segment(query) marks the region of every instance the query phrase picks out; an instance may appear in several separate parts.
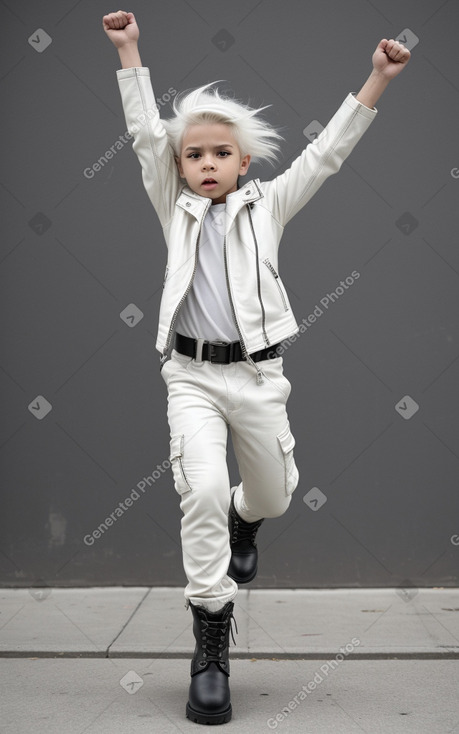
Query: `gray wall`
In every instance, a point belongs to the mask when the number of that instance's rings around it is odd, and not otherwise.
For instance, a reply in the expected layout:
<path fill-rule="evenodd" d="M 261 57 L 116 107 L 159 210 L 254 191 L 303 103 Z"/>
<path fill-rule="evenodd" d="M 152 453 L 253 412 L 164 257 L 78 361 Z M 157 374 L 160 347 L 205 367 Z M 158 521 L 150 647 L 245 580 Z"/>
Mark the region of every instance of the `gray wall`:
<path fill-rule="evenodd" d="M 298 320 L 316 311 L 318 318 L 284 355 L 284 369 L 293 386 L 289 410 L 301 479 L 287 514 L 264 523 L 259 536 L 261 555 L 257 587 L 454 586 L 458 584 L 459 534 L 459 361 L 458 136 L 459 90 L 457 30 L 459 13 L 457 2 L 347 0 L 216 2 L 175 0 L 170 3 L 138 3 L 129 7 L 139 20 L 142 63 L 150 68 L 157 99 L 172 86 L 179 90 L 223 78 L 238 97 L 255 105 L 272 104 L 266 114 L 273 123 L 286 126 L 283 163 L 276 169 L 252 165 L 249 177 L 271 178 L 285 170 L 308 142 L 303 131 L 314 119 L 325 125 L 349 91 L 357 92 L 371 70 L 371 56 L 381 37 L 393 38 L 406 29 L 420 38 L 407 69 L 389 86 L 377 105 L 379 114 L 337 176 L 331 178 L 285 229 L 279 265 Z M 128 585 L 184 585 L 179 534 L 181 515 L 168 464 L 166 393 L 154 346 L 166 252 L 159 223 L 142 185 L 140 166 L 129 142 L 90 179 L 84 174 L 126 130 L 115 72 L 119 65 L 117 52 L 102 30 L 102 15 L 113 10 L 106 2 L 28 2 L 2 4 L 3 70 L 0 81 L 3 111 L 1 196 L 3 231 L 1 248 L 2 348 L 0 379 L 3 403 L 1 429 L 2 498 L 1 579 L 5 586 Z M 147 490 L 90 546 L 83 540 L 143 482 Z M 360 274 L 345 291 L 330 296 L 354 270 Z M 238 477 L 231 449 L 229 456 L 233 484 Z M 43 49 L 44 30 L 52 42 Z M 123 319 L 136 308 L 135 321 Z"/>

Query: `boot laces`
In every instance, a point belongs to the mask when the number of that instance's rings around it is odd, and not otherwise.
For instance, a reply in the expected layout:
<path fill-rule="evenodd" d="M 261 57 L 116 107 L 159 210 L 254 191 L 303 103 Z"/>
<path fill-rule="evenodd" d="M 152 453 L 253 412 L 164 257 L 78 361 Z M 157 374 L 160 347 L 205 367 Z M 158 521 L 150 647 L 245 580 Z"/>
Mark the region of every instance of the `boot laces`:
<path fill-rule="evenodd" d="M 238 632 L 237 623 L 231 611 L 230 614 L 223 620 L 218 621 L 209 619 L 202 619 L 202 637 L 203 655 L 208 661 L 215 660 L 219 660 L 222 656 L 222 652 L 226 645 L 226 637 L 228 633 L 228 626 L 233 643 L 236 644 L 234 636 L 232 623 L 234 623 L 237 635 Z"/>
<path fill-rule="evenodd" d="M 263 520 L 250 524 L 235 518 L 234 520 L 232 536 L 231 542 L 233 543 L 241 541 L 248 540 L 252 543 L 256 542 L 255 541 L 256 534 Z"/>

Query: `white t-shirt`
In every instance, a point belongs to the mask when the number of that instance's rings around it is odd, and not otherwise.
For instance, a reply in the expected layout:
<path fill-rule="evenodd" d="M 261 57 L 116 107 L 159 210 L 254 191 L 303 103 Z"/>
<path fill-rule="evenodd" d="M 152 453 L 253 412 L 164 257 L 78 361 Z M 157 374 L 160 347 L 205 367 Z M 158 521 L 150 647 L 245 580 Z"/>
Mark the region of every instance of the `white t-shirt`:
<path fill-rule="evenodd" d="M 223 249 L 224 239 L 226 203 L 210 205 L 203 223 L 199 245 L 198 262 L 193 284 L 179 312 L 176 323 L 176 332 L 194 338 L 203 338 L 209 341 L 214 341 L 218 340 L 230 342 L 239 340 L 237 330 L 233 319 L 226 280 Z"/>

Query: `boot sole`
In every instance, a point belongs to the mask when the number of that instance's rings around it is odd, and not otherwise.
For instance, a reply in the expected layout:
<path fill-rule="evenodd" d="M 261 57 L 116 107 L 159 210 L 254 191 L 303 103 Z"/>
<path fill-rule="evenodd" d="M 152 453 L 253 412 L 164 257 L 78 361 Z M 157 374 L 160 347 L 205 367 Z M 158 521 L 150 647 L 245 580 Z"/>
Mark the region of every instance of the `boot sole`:
<path fill-rule="evenodd" d="M 187 702 L 186 709 L 186 717 L 196 723 L 207 725 L 214 725 L 226 723 L 230 721 L 232 716 L 232 706 L 230 704 L 227 710 L 223 712 L 215 714 L 210 714 L 193 710 Z"/>

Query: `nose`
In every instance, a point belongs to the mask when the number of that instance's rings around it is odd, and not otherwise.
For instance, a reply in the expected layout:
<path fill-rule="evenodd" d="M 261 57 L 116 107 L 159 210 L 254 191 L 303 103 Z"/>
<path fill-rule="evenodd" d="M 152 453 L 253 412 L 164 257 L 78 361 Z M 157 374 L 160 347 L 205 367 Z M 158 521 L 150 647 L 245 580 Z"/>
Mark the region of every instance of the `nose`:
<path fill-rule="evenodd" d="M 202 163 L 202 168 L 208 170 L 206 169 L 210 168 L 213 170 L 215 169 L 215 165 L 213 159 L 212 161 L 212 156 L 207 155 L 209 156 L 203 156 Z"/>

